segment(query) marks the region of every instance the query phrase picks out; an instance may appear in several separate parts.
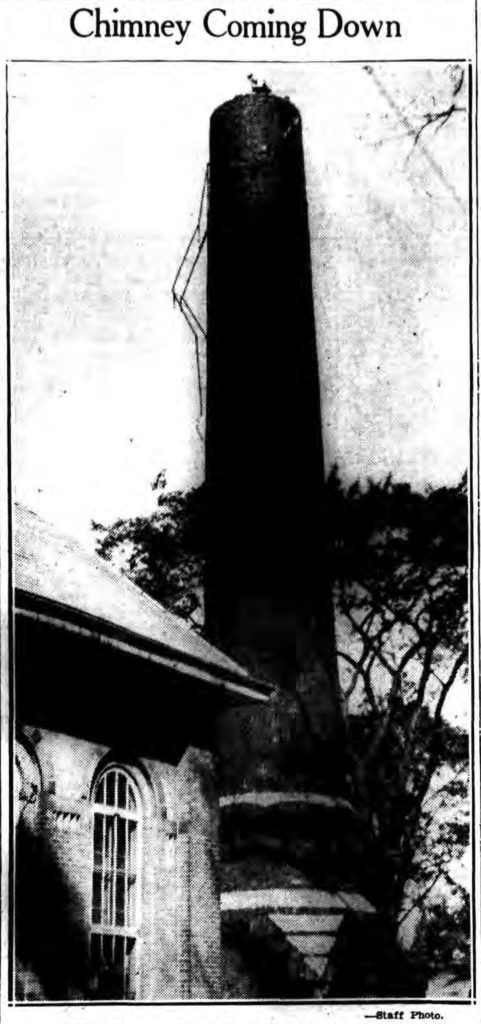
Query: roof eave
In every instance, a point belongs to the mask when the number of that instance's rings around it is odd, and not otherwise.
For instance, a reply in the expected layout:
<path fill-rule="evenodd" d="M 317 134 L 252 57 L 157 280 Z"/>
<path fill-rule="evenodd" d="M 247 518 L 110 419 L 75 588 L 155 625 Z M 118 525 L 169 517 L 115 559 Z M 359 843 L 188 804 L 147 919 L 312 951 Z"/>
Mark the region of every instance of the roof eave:
<path fill-rule="evenodd" d="M 265 702 L 271 697 L 272 687 L 264 681 L 253 678 L 239 668 L 239 675 L 230 674 L 225 670 L 212 671 L 210 665 L 205 662 L 189 662 L 183 659 L 179 652 L 160 642 L 151 643 L 149 648 L 138 634 L 123 631 L 122 635 L 115 635 L 110 628 L 108 632 L 106 627 L 110 625 L 85 613 L 71 610 L 67 606 L 37 598 L 31 594 L 17 590 L 15 596 L 15 610 L 21 617 L 62 629 L 107 645 L 123 653 L 140 658 L 182 677 L 187 677 L 193 680 L 225 691 L 230 698 L 239 701 Z"/>

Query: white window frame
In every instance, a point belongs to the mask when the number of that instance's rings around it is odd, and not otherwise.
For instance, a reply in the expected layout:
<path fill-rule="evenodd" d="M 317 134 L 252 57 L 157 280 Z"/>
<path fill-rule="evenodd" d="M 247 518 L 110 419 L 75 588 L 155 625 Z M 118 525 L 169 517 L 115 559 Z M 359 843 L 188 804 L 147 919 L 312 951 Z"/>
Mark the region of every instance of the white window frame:
<path fill-rule="evenodd" d="M 105 947 L 111 946 L 109 960 L 113 967 L 115 962 L 114 951 L 120 942 L 123 947 L 123 965 L 121 973 L 121 991 L 118 997 L 122 999 L 134 999 L 138 997 L 137 984 L 140 940 L 139 936 L 141 909 L 141 878 L 142 810 L 139 789 L 131 774 L 120 764 L 109 764 L 101 773 L 95 783 L 92 802 L 93 835 L 92 840 L 92 886 L 90 911 L 91 929 L 91 956 L 94 963 L 94 946 L 99 945 L 101 958 Z M 120 820 L 125 821 L 124 838 L 124 870 L 119 867 L 118 847 L 119 825 Z M 123 874 L 123 924 L 116 923 L 117 914 L 118 880 Z M 96 843 L 96 819 L 101 820 L 101 844 L 99 861 Z M 124 780 L 125 806 L 121 808 L 119 800 L 119 779 Z M 95 889 L 95 879 L 99 875 L 100 905 L 94 907 Z M 107 796 L 107 779 L 113 780 L 113 800 L 109 802 Z M 129 850 L 129 824 L 134 825 L 133 852 Z M 133 896 L 129 896 L 129 885 L 132 878 Z M 105 826 L 110 819 L 112 823 L 111 829 Z M 129 939 L 131 944 L 131 951 L 127 954 Z M 134 807 L 128 807 L 131 799 Z"/>

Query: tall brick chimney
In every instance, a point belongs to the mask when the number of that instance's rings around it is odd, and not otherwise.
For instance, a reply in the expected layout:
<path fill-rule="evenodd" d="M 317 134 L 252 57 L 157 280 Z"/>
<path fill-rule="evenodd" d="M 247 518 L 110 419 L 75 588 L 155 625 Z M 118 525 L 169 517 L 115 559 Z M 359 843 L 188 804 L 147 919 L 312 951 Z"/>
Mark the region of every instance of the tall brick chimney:
<path fill-rule="evenodd" d="M 224 103 L 212 114 L 210 134 L 210 188 L 208 230 L 208 279 L 206 473 L 210 530 L 206 571 L 206 625 L 210 639 L 276 685 L 276 695 L 267 711 L 236 712 L 224 723 L 220 743 L 225 752 L 223 789 L 306 789 L 340 793 L 343 779 L 342 724 L 338 694 L 331 593 L 327 558 L 319 379 L 313 304 L 308 219 L 300 113 L 291 102 L 262 89 Z"/>

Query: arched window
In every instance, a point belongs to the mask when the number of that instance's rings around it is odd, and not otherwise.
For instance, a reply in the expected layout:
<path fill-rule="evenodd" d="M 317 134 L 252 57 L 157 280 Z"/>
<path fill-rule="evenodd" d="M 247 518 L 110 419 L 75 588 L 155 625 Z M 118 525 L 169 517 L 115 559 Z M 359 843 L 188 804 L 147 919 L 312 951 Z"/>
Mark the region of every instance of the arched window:
<path fill-rule="evenodd" d="M 140 806 L 139 795 L 131 777 L 122 768 L 112 766 L 102 773 L 94 788 L 93 875 L 91 919 L 91 947 L 93 967 L 97 981 L 96 998 L 112 999 L 119 998 L 135 999 L 135 961 L 139 919 Z"/>

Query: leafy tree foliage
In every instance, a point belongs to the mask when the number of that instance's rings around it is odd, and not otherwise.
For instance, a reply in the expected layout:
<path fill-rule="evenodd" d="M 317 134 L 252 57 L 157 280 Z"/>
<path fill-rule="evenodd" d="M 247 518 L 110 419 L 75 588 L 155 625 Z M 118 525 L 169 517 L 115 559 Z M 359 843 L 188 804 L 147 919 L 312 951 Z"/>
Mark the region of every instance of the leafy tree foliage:
<path fill-rule="evenodd" d="M 385 901 L 394 912 L 399 909 L 407 879 L 411 874 L 425 820 L 425 804 L 433 777 L 441 764 L 466 764 L 467 740 L 462 731 L 447 725 L 443 713 L 452 687 L 467 675 L 467 480 L 464 476 L 457 487 L 431 489 L 421 494 L 407 484 L 395 484 L 389 476 L 384 482 L 344 487 L 335 467 L 327 483 L 331 507 L 333 571 L 342 684 L 349 738 L 353 800 L 371 824 L 388 855 L 393 869 Z"/>
<path fill-rule="evenodd" d="M 335 606 L 339 664 L 348 740 L 348 769 L 352 800 L 377 837 L 389 869 L 378 901 L 393 921 L 402 922 L 414 910 L 418 911 L 417 945 L 427 959 L 443 958 L 450 947 L 448 935 L 437 937 L 429 900 L 443 879 L 453 888 L 449 865 L 461 855 L 467 842 L 467 738 L 465 732 L 445 719 L 448 695 L 467 678 L 467 475 L 456 486 L 431 488 L 422 493 L 406 483 L 395 483 L 390 476 L 381 482 L 345 484 L 334 466 L 325 485 L 332 534 L 327 540 Z M 148 593 L 202 631 L 202 584 L 206 528 L 206 498 L 203 486 L 186 493 L 168 490 L 163 472 L 153 483 L 157 506 L 153 515 L 117 521 L 107 528 L 93 523 L 98 535 L 98 552 L 107 559 L 117 559 L 131 578 Z M 459 927 L 466 933 L 466 913 L 459 911 Z M 451 806 L 465 809 L 456 817 L 445 812 Z"/>
<path fill-rule="evenodd" d="M 452 884 L 448 895 L 443 894 L 423 906 L 421 912 L 421 920 L 411 952 L 420 966 L 424 967 L 425 973 L 429 975 L 432 971 L 432 964 L 439 965 L 447 973 L 444 984 L 449 983 L 451 995 L 465 996 L 469 994 L 469 984 L 471 971 L 470 928 L 470 901 L 468 892 L 462 887 Z M 434 995 L 436 993 L 436 985 L 432 985 Z"/>
<path fill-rule="evenodd" d="M 161 471 L 152 484 L 157 506 L 153 514 L 117 520 L 108 527 L 94 522 L 91 526 L 97 534 L 97 551 L 104 559 L 116 561 L 122 570 L 143 590 L 173 612 L 190 621 L 192 625 L 200 629 L 202 625 L 202 578 L 204 559 L 204 488 L 200 487 L 186 492 L 168 490 L 165 472 Z"/>

